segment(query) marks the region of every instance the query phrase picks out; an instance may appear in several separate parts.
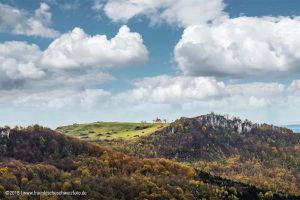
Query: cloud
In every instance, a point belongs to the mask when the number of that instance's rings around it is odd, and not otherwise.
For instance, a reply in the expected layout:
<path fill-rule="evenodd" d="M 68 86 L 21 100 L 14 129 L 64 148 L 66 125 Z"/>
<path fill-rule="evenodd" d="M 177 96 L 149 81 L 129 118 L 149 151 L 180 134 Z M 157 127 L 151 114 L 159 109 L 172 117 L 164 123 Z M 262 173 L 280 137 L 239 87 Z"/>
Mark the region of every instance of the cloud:
<path fill-rule="evenodd" d="M 300 21 L 300 17 L 245 17 L 229 18 L 228 14 L 224 12 L 225 6 L 223 0 L 202 1 L 204 0 L 179 0 L 175 2 L 170 0 L 141 1 L 129 0 L 108 0 L 102 9 L 103 1 L 96 1 L 101 2 L 100 11 L 104 10 L 105 14 L 114 22 L 122 21 L 125 22 L 135 17 L 144 16 L 148 17 L 152 23 L 166 22 L 170 24 L 175 24 L 185 28 L 184 34 L 174 49 L 174 56 L 180 70 L 187 76 L 208 76 L 238 78 L 244 78 L 250 76 L 258 76 L 266 74 L 288 76 L 290 73 L 299 72 L 300 54 L 299 50 L 300 44 L 299 35 Z"/>
<path fill-rule="evenodd" d="M 19 42 L 14 41 L 8 42 L 0 43 L 0 88 L 9 89 L 17 88 L 22 86 L 27 79 L 37 79 L 41 78 L 45 76 L 45 72 L 38 67 L 37 63 L 41 55 L 41 52 L 38 46 L 34 45 L 35 44 L 29 45 L 24 42 Z"/>
<path fill-rule="evenodd" d="M 36 36 L 48 38 L 54 38 L 58 36 L 59 32 L 49 27 L 51 23 L 52 14 L 49 12 L 50 8 L 46 3 L 41 3 L 39 8 L 34 11 L 34 14 L 31 14 L 26 11 L 4 4 L 0 3 L 0 31 L 14 34 L 19 35 Z"/>
<path fill-rule="evenodd" d="M 148 59 L 148 53 L 147 49 L 144 45 L 141 36 L 137 33 L 130 32 L 128 26 L 122 26 L 115 37 L 109 40 L 103 35 L 89 36 L 81 28 L 76 28 L 71 32 L 62 35 L 51 43 L 48 48 L 43 51 L 36 45 L 23 42 L 13 41 L 0 43 L 0 90 L 24 89 L 29 90 L 36 89 L 37 91 L 45 89 L 49 90 L 63 87 L 75 88 L 79 87 L 83 88 L 92 86 L 108 80 L 113 80 L 112 76 L 104 72 L 104 68 L 117 68 L 139 64 L 143 64 Z"/>
<path fill-rule="evenodd" d="M 286 89 L 285 85 L 278 83 L 273 83 L 255 82 L 251 82 L 253 83 L 235 84 L 228 84 L 226 88 L 228 94 L 233 95 L 249 96 L 258 97 L 265 97 L 270 98 L 282 95 Z"/>
<path fill-rule="evenodd" d="M 92 10 L 97 11 L 103 11 L 104 5 L 104 1 L 102 0 L 94 0 L 93 3 Z"/>
<path fill-rule="evenodd" d="M 166 76 L 160 76 L 142 79 L 134 82 L 135 88 L 132 90 L 119 95 L 117 98 L 124 101 L 139 102 L 139 103 L 149 101 L 155 103 L 183 103 L 190 100 L 204 100 L 209 98 L 221 96 L 225 87 L 224 83 L 220 82 L 213 78 L 209 77 L 200 77 L 194 78 L 182 76 L 177 76 L 173 77 L 164 75 Z"/>
<path fill-rule="evenodd" d="M 259 18 L 253 17 L 238 17 L 240 18 L 227 19 L 220 23 L 190 26 L 184 32 L 183 36 L 176 46 L 174 52 L 176 62 L 183 73 L 187 75 L 198 76 L 215 76 L 220 77 L 224 76 L 231 77 L 245 77 L 251 75 L 257 75 L 269 73 L 287 74 L 293 72 L 299 72 L 300 56 L 300 42 L 299 38 L 300 34 L 300 18 L 278 17 L 280 18 L 268 17 Z"/>
<path fill-rule="evenodd" d="M 291 85 L 288 87 L 288 91 L 293 94 L 295 95 L 299 95 L 300 97 L 300 80 L 296 80 L 292 81 Z"/>
<path fill-rule="evenodd" d="M 68 3 L 60 4 L 59 6 L 61 10 L 66 11 L 71 11 L 69 10 L 74 11 L 75 11 L 79 8 L 80 4 L 79 5 L 78 1 L 74 1 L 76 2 Z"/>
<path fill-rule="evenodd" d="M 258 82 L 242 84 L 228 83 L 219 81 L 212 77 L 189 77 L 181 76 L 162 76 L 145 78 L 134 82 L 134 88 L 125 92 L 114 94 L 109 102 L 110 107 L 117 111 L 113 111 L 121 116 L 126 112 L 143 113 L 141 114 L 135 114 L 141 118 L 149 116 L 153 118 L 157 116 L 165 117 L 171 119 L 175 119 L 184 116 L 195 116 L 208 113 L 214 111 L 214 112 L 234 115 L 252 119 L 256 121 L 263 122 L 269 121 L 276 122 L 291 118 L 282 111 L 289 109 L 289 105 L 295 105 L 297 97 L 289 98 L 292 94 L 288 92 L 287 87 L 283 84 L 274 82 L 272 83 Z M 130 116 L 135 119 L 135 116 Z"/>
<path fill-rule="evenodd" d="M 262 100 L 265 102 L 271 102 L 273 98 L 284 96 L 286 89 L 285 85 L 278 83 L 272 83 L 256 82 L 244 84 L 227 84 L 212 77 L 198 77 L 176 76 L 159 76 L 155 77 L 151 77 L 142 79 L 134 82 L 134 88 L 131 90 L 115 96 L 120 102 L 138 104 L 147 102 L 157 104 L 188 104 L 192 102 L 205 102 L 220 101 L 236 98 L 248 102 Z M 234 104 L 238 104 L 236 103 L 232 102 Z"/>
<path fill-rule="evenodd" d="M 145 119 L 150 120 L 158 116 L 170 119 L 169 120 L 178 118 L 182 116 L 195 116 L 208 113 L 212 111 L 251 119 L 260 122 L 267 122 L 280 123 L 291 118 L 286 110 L 292 111 L 294 113 L 300 111 L 295 105 L 300 102 L 300 95 L 288 90 L 294 83 L 287 86 L 280 83 L 272 82 L 274 83 L 259 82 L 242 84 L 228 83 L 223 82 L 211 77 L 162 76 L 157 77 L 150 77 L 133 81 L 133 87 L 125 91 L 115 92 L 101 89 L 63 88 L 56 88 L 56 90 L 38 91 L 27 92 L 21 91 L 17 93 L 12 91 L 8 91 L 3 94 L 0 99 L 0 103 L 4 102 L 12 102 L 12 107 L 16 107 L 22 109 L 27 108 L 31 110 L 51 110 L 51 112 L 71 112 L 80 111 L 81 115 L 81 120 L 93 119 L 94 120 L 124 120 L 128 121 Z"/>
<path fill-rule="evenodd" d="M 122 26 L 116 36 L 110 39 L 105 35 L 90 35 L 80 28 L 76 28 L 69 32 L 61 35 L 51 27 L 51 17 L 50 7 L 44 3 L 32 13 L 0 3 L 0 31 L 9 33 L 43 37 L 56 38 L 45 50 L 41 50 L 37 45 L 16 41 L 0 43 L 0 109 L 3 116 L 0 120 L 3 124 L 8 117 L 13 121 L 21 119 L 31 119 L 33 124 L 41 121 L 45 112 L 49 117 L 43 123 L 48 125 L 51 120 L 58 124 L 64 123 L 66 118 L 72 123 L 77 119 L 82 121 L 99 120 L 121 120 L 132 121 L 149 120 L 158 116 L 173 119 L 183 116 L 193 116 L 210 112 L 227 113 L 262 122 L 279 122 L 292 120 L 299 113 L 300 93 L 300 80 L 294 80 L 289 86 L 280 83 L 254 82 L 248 79 L 243 83 L 227 82 L 219 77 L 236 78 L 270 74 L 280 75 L 299 72 L 300 44 L 299 36 L 300 18 L 278 17 L 241 17 L 230 19 L 224 11 L 225 6 L 222 0 L 177 0 L 176 4 L 170 0 L 110 0 L 106 2 L 101 0 L 93 0 L 93 11 L 104 12 L 113 22 L 125 22 L 136 17 L 147 17 L 152 24 L 165 23 L 185 28 L 184 34 L 174 49 L 174 57 L 182 73 L 176 75 L 165 75 L 143 78 L 132 81 L 132 88 L 117 92 L 101 89 L 100 83 L 115 79 L 106 72 L 110 69 L 142 64 L 148 60 L 148 51 L 140 34 L 132 32 L 127 26 Z M 72 9 L 75 5 L 61 4 L 59 8 Z"/>
<path fill-rule="evenodd" d="M 257 82 L 251 82 L 253 83 L 235 84 L 227 84 L 226 89 L 227 98 L 222 99 L 227 103 L 226 107 L 230 107 L 234 110 L 240 110 L 257 109 L 261 108 L 266 110 L 271 107 L 279 103 L 285 99 L 286 91 L 286 86 L 282 84 L 274 82 L 273 83 Z"/>
<path fill-rule="evenodd" d="M 97 104 L 103 104 L 103 102 L 107 102 L 111 96 L 110 92 L 106 91 L 102 89 L 86 89 L 82 90 L 74 89 L 56 89 L 58 90 L 36 92 L 28 94 L 22 92 L 18 95 L 17 95 L 15 100 L 12 101 L 15 106 L 24 106 L 33 108 L 36 107 L 43 109 L 49 108 L 60 109 L 67 109 L 75 107 L 91 108 Z"/>
<path fill-rule="evenodd" d="M 143 43 L 142 37 L 137 33 L 130 32 L 130 29 L 126 26 L 122 26 L 116 36 L 109 40 L 106 35 L 97 35 L 93 36 L 87 35 L 81 28 L 74 28 L 73 31 L 64 34 L 51 43 L 43 55 L 42 62 L 41 60 L 42 65 L 50 67 L 63 69 L 68 68 L 76 68 L 90 66 L 103 68 L 107 68 L 142 64 L 146 62 L 148 57 L 148 52 Z"/>
<path fill-rule="evenodd" d="M 152 1 L 144 0 L 110 0 L 104 5 L 104 10 L 106 14 L 111 20 L 115 22 L 120 21 L 127 21 L 134 17 L 143 15 L 149 18 L 154 23 L 164 21 L 170 24 L 175 24 L 181 26 L 187 26 L 201 23 L 205 23 L 211 21 L 224 17 L 226 15 L 223 11 L 225 6 L 222 0 L 212 0 L 208 1 L 204 0 L 178 0 L 175 2 L 171 0 L 156 0 Z"/>
<path fill-rule="evenodd" d="M 72 70 L 60 70 L 50 66 L 48 67 L 43 66 L 40 62 L 44 52 L 35 44 L 29 44 L 25 42 L 12 41 L 8 42 L 0 43 L 0 91 L 5 90 L 15 90 L 13 89 L 31 90 L 36 89 L 37 91 L 46 89 L 49 90 L 54 89 L 59 86 L 60 88 L 65 87 L 87 87 L 104 81 L 113 80 L 112 76 L 101 71 L 101 69 L 88 68 Z"/>
<path fill-rule="evenodd" d="M 83 87 L 73 87 L 83 85 L 90 77 L 83 77 L 82 82 L 78 80 L 79 76 L 75 76 L 76 81 L 67 76 L 61 75 L 61 78 L 42 81 L 46 86 L 42 86 L 42 88 L 50 87 L 50 89 L 42 90 L 35 89 L 15 92 L 15 90 L 3 92 L 0 102 L 4 99 L 10 98 L 15 106 L 26 107 L 28 106 L 33 108 L 37 107 L 42 109 L 53 108 L 60 108 L 67 109 L 78 106 L 82 109 L 94 109 L 98 110 L 107 109 L 111 112 L 116 113 L 124 113 L 130 110 L 142 112 L 142 111 L 156 115 L 155 113 L 162 113 L 186 115 L 205 113 L 212 111 L 227 113 L 241 113 L 257 111 L 266 112 L 270 108 L 285 107 L 288 100 L 291 104 L 296 99 L 300 99 L 299 93 L 295 93 L 290 88 L 294 88 L 296 81 L 287 86 L 274 82 L 272 83 L 258 82 L 242 84 L 235 84 L 219 81 L 212 77 L 201 77 L 169 76 L 165 75 L 161 76 L 143 78 L 132 82 L 132 88 L 127 90 L 114 93 L 108 90 L 98 89 L 90 89 Z M 51 82 L 55 82 L 56 84 L 51 90 Z M 99 80 L 105 79 L 103 74 Z M 153 107 L 153 111 L 148 109 Z M 61 86 L 58 89 L 57 84 Z"/>
<path fill-rule="evenodd" d="M 185 28 L 183 35 L 174 50 L 174 58 L 181 72 L 188 76 L 208 76 L 238 78 L 245 78 L 249 76 L 262 76 L 266 74 L 270 74 L 276 76 L 287 76 L 291 73 L 299 73 L 300 55 L 299 49 L 300 45 L 299 35 L 300 21 L 300 17 L 243 17 L 231 18 L 225 11 L 225 3 L 221 0 L 203 1 L 205 0 L 177 0 L 176 2 L 169 0 L 160 0 L 150 1 L 142 0 L 138 1 L 134 0 L 108 0 L 106 4 L 99 10 L 104 10 L 105 14 L 114 22 L 126 22 L 135 17 L 144 16 L 150 19 L 151 23 L 157 23 L 166 22 L 169 24 L 174 24 Z"/>
<path fill-rule="evenodd" d="M 259 82 L 243 84 L 227 84 L 212 77 L 201 77 L 169 76 L 165 75 L 163 76 L 149 77 L 133 81 L 133 88 L 115 93 L 101 89 L 66 88 L 62 87 L 55 90 L 35 92 L 34 90 L 30 92 L 20 92 L 16 94 L 8 92 L 6 96 L 10 94 L 14 94 L 14 102 L 19 105 L 39 106 L 41 107 L 50 105 L 56 107 L 63 106 L 81 106 L 84 108 L 106 107 L 112 109 L 134 109 L 143 107 L 148 104 L 151 107 L 162 107 L 163 105 L 167 108 L 177 108 L 173 111 L 190 108 L 188 107 L 207 106 L 211 109 L 222 110 L 226 110 L 230 108 L 237 110 L 265 108 L 279 102 L 284 98 L 286 93 L 293 95 L 288 90 L 293 84 L 288 87 L 279 83 L 269 83 Z M 153 112 L 158 112 L 158 110 L 153 110 Z M 54 106 L 56 102 L 57 106 Z"/>

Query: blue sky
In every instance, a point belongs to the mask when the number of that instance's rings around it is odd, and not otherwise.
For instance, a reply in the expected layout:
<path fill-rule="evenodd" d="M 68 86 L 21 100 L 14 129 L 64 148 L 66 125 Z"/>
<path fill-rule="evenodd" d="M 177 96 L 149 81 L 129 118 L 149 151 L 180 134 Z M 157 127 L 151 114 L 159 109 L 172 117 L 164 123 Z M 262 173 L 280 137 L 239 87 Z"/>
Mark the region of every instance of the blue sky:
<path fill-rule="evenodd" d="M 37 123 L 52 127 L 77 122 L 108 121 L 137 121 L 146 120 L 150 121 L 158 116 L 170 121 L 183 116 L 195 116 L 213 112 L 248 118 L 255 122 L 265 122 L 277 124 L 289 124 L 300 123 L 299 115 L 300 91 L 300 51 L 300 3 L 295 0 L 224 0 L 212 0 L 208 2 L 204 0 L 176 0 L 176 4 L 169 0 L 142 1 L 124 0 L 88 0 L 84 1 L 56 0 L 35 1 L 0 0 L 0 110 L 2 114 L 0 118 L 0 125 L 27 125 Z"/>

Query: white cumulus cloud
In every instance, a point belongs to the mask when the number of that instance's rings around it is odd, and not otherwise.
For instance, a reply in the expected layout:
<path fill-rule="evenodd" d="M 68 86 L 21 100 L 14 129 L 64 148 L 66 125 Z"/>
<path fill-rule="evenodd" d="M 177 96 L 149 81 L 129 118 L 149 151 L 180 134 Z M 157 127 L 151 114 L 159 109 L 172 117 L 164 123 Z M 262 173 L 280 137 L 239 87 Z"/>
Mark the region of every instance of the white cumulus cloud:
<path fill-rule="evenodd" d="M 0 3 L 0 32 L 6 32 L 19 35 L 36 36 L 48 38 L 54 38 L 58 36 L 59 32 L 50 27 L 52 15 L 50 11 L 50 7 L 45 3 L 41 3 L 39 8 L 35 10 L 34 14 L 30 14 L 29 12 L 4 4 Z"/>
<path fill-rule="evenodd" d="M 148 52 L 146 47 L 144 46 L 142 38 L 138 33 L 131 32 L 127 26 L 122 26 L 116 36 L 108 40 L 106 35 L 99 35 L 91 36 L 87 34 L 80 28 L 74 28 L 73 31 L 64 34 L 51 43 L 47 49 L 43 54 L 43 57 L 41 63 L 46 66 L 57 68 L 76 68 L 88 66 L 101 67 L 115 67 L 133 65 L 145 63 L 148 57 Z"/>
<path fill-rule="evenodd" d="M 222 17 L 227 14 L 223 13 L 224 5 L 223 0 L 179 0 L 175 1 L 171 0 L 110 0 L 104 5 L 104 10 L 107 16 L 114 21 L 126 21 L 136 16 L 143 15 L 148 17 L 154 23 L 164 21 L 171 24 L 177 24 L 180 26 L 185 26 L 192 25 L 200 23 L 204 23 L 215 20 Z"/>
<path fill-rule="evenodd" d="M 268 17 L 259 18 L 253 17 L 240 17 L 232 19 L 227 19 L 222 22 L 213 24 L 199 25 L 191 26 L 186 29 L 181 39 L 175 48 L 175 58 L 180 69 L 187 75 L 200 76 L 206 75 L 217 76 L 222 76 L 241 77 L 251 75 L 270 73 L 282 73 L 299 72 L 300 56 L 300 18 L 278 17 L 280 18 Z"/>
<path fill-rule="evenodd" d="M 19 87 L 25 80 L 30 79 L 37 79 L 41 78 L 45 76 L 45 72 L 37 65 L 37 63 L 41 55 L 41 52 L 38 46 L 34 45 L 35 44 L 30 45 L 24 42 L 19 42 L 14 41 L 8 42 L 0 43 L 0 88 L 9 89 Z"/>
<path fill-rule="evenodd" d="M 141 64 L 147 61 L 148 57 L 148 53 L 147 49 L 144 45 L 141 36 L 137 33 L 131 32 L 127 26 L 122 26 L 114 38 L 108 40 L 106 35 L 101 35 L 91 36 L 86 34 L 82 29 L 76 28 L 71 32 L 64 34 L 55 40 L 43 51 L 36 45 L 25 42 L 13 41 L 0 43 L 0 89 L 8 89 L 25 88 L 30 89 L 34 88 L 37 90 L 54 88 L 58 86 L 61 87 L 82 87 L 89 86 L 107 80 L 115 79 L 104 71 L 104 68 L 116 68 Z"/>

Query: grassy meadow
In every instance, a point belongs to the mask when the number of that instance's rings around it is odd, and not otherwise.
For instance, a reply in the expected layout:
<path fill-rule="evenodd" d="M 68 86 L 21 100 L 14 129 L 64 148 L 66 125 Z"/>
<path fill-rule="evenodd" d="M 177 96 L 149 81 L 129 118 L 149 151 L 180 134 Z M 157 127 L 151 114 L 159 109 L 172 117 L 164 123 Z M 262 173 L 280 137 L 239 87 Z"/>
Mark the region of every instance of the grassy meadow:
<path fill-rule="evenodd" d="M 67 126 L 58 127 L 56 130 L 67 135 L 90 141 L 105 140 L 110 140 L 117 139 L 128 140 L 140 137 L 152 133 L 165 127 L 170 124 L 165 123 L 161 124 L 147 123 L 139 123 L 117 122 L 94 122 L 96 123 L 84 124 L 75 124 Z"/>

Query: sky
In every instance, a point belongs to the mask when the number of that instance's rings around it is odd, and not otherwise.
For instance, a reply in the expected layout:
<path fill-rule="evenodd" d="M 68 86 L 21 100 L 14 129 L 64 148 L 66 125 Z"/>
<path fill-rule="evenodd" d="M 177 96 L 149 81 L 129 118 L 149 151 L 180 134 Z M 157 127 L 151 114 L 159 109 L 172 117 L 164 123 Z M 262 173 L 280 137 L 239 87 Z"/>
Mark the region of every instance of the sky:
<path fill-rule="evenodd" d="M 212 112 L 249 119 L 254 122 L 281 125 L 300 123 L 300 1 L 294 0 L 131 0 L 0 0 L 0 126 L 6 126 L 39 124 L 54 128 L 62 125 L 100 121 L 150 121 L 157 117 L 171 121 L 183 116 L 192 117 Z"/>

